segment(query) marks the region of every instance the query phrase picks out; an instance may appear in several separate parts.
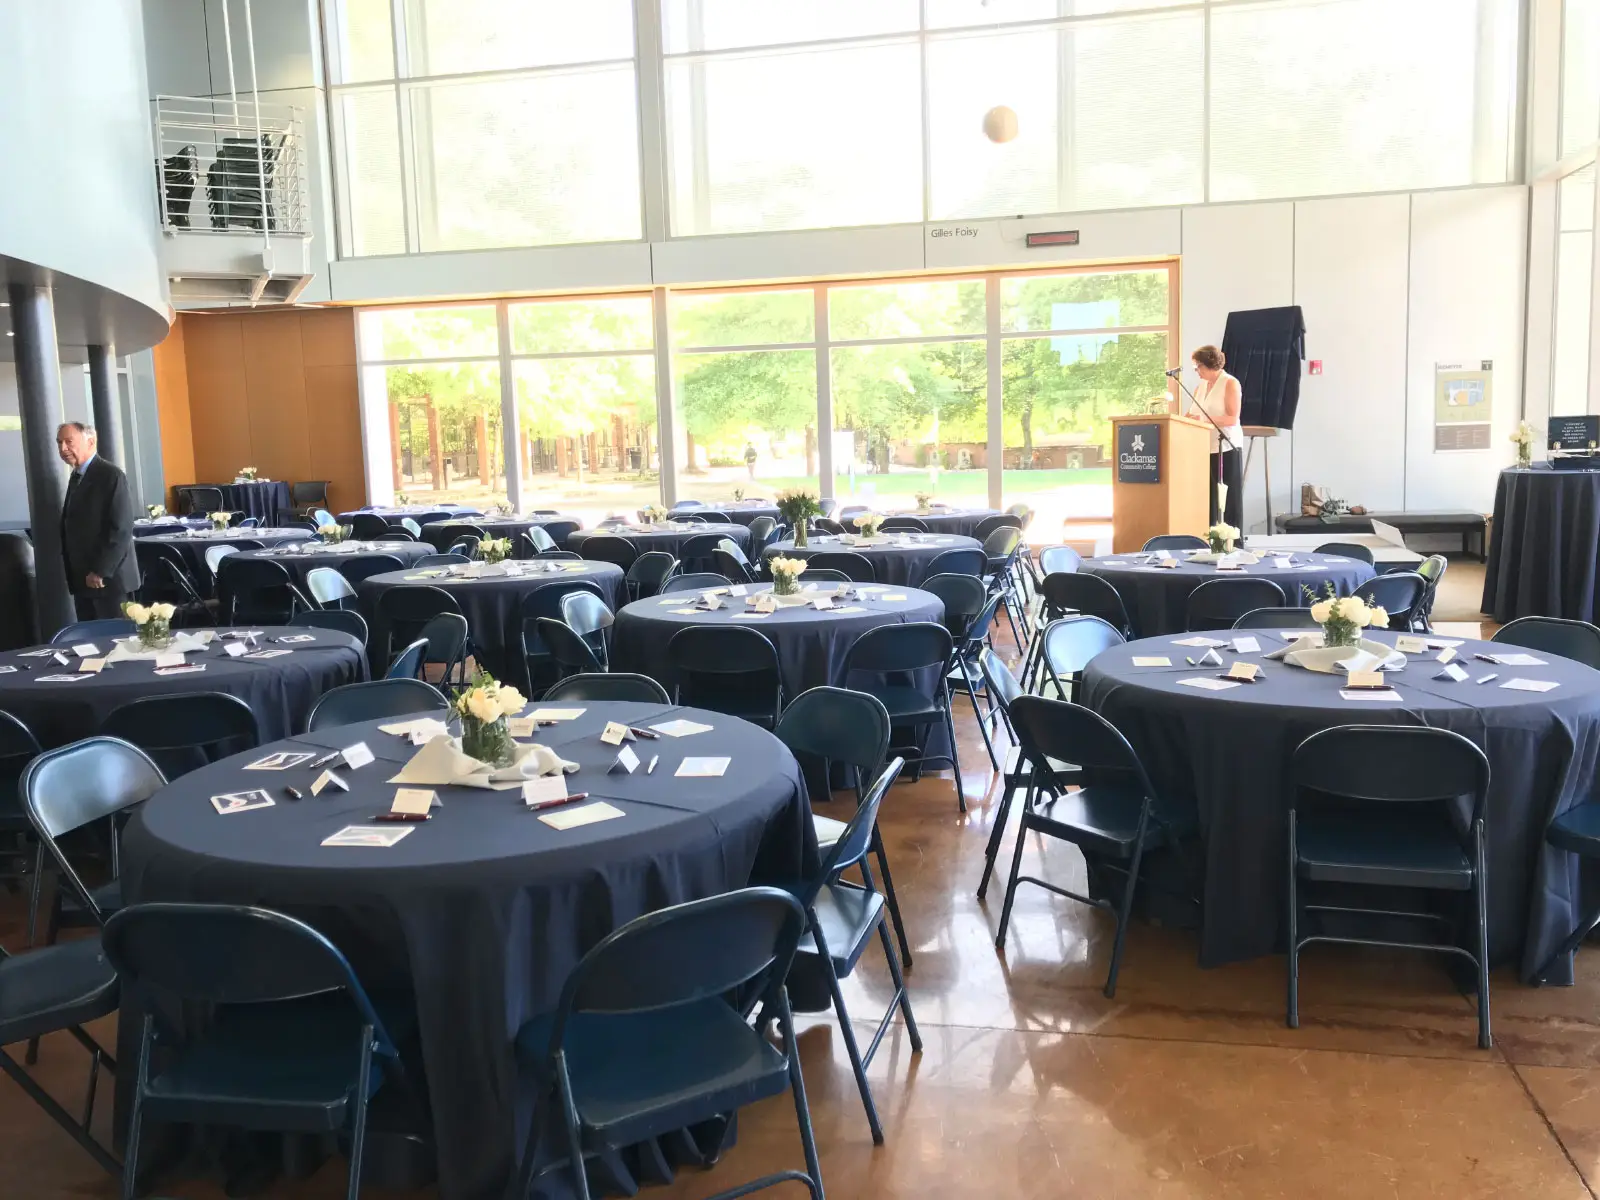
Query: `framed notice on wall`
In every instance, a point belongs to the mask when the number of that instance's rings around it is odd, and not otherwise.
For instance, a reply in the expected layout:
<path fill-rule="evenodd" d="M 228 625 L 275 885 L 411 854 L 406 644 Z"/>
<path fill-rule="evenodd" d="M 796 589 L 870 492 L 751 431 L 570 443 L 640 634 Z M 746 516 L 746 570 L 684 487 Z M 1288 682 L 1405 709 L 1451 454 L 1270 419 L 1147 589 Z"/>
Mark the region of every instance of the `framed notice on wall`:
<path fill-rule="evenodd" d="M 1460 364 L 1436 364 L 1434 410 L 1434 452 L 1481 451 L 1490 449 L 1492 420 L 1492 360 L 1483 360 L 1478 368 L 1472 369 Z"/>

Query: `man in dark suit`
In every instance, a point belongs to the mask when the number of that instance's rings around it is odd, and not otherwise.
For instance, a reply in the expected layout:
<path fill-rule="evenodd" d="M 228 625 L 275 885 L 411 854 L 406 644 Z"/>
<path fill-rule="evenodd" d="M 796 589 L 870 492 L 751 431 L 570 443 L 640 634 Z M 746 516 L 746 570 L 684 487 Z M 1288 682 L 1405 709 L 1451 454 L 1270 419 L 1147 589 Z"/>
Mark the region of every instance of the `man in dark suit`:
<path fill-rule="evenodd" d="M 58 454 L 71 470 L 61 521 L 61 537 L 67 577 L 79 619 L 109 618 L 122 616 L 121 606 L 141 583 L 133 542 L 134 509 L 126 477 L 119 468 L 97 455 L 94 427 L 73 421 L 60 426 L 57 435 Z"/>

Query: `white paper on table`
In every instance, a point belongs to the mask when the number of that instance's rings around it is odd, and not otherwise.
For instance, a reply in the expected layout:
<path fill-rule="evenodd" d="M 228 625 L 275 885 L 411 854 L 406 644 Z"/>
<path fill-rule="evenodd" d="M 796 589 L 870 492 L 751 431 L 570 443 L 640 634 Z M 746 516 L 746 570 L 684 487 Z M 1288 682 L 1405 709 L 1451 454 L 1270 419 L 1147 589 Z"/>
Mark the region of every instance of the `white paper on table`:
<path fill-rule="evenodd" d="M 811 601 L 812 605 L 816 610 L 823 611 L 829 609 L 833 606 L 833 596 L 829 594 L 815 596 Z"/>
<path fill-rule="evenodd" d="M 1546 666 L 1547 662 L 1532 655 L 1518 652 L 1519 653 L 1497 653 L 1491 656 L 1496 665 L 1525 667 L 1532 666 Z"/>
<path fill-rule="evenodd" d="M 73 652 L 80 658 L 86 658 L 100 656 L 99 648 L 93 643 L 83 643 L 73 647 Z"/>
<path fill-rule="evenodd" d="M 729 596 L 741 597 L 747 594 L 747 586 L 743 584 L 732 585 L 728 590 Z"/>
<path fill-rule="evenodd" d="M 689 615 L 693 615 L 702 610 L 692 608 L 677 608 L 670 610 L 671 614 L 683 616 Z"/>
<path fill-rule="evenodd" d="M 859 613 L 867 611 L 866 609 L 858 605 L 836 607 L 831 610 L 836 615 Z"/>
<path fill-rule="evenodd" d="M 1463 644 L 1463 639 L 1453 639 L 1445 638 L 1429 637 L 1424 639 L 1430 649 L 1445 649 L 1458 647 Z"/>
<path fill-rule="evenodd" d="M 1347 701 L 1369 701 L 1398 702 L 1402 700 L 1401 695 L 1392 689 L 1380 690 L 1357 690 L 1341 689 L 1339 695 Z"/>
<path fill-rule="evenodd" d="M 1192 636 L 1175 640 L 1172 645 L 1188 647 L 1220 647 L 1226 645 L 1226 642 L 1203 636 Z"/>
<path fill-rule="evenodd" d="M 1291 569 L 1293 565 L 1292 561 L 1287 558 L 1275 558 L 1271 565 L 1276 569 Z"/>
<path fill-rule="evenodd" d="M 1172 665 L 1169 657 L 1163 656 L 1134 656 L 1131 661 L 1134 667 L 1168 667 Z"/>
<path fill-rule="evenodd" d="M 397 789 L 390 811 L 398 814 L 427 815 L 435 800 L 435 793 L 430 789 L 401 787 Z"/>
<path fill-rule="evenodd" d="M 771 611 L 754 611 L 752 612 L 743 612 L 731 614 L 733 619 L 766 619 L 774 615 Z"/>
<path fill-rule="evenodd" d="M 1555 689 L 1560 684 L 1553 681 L 1544 681 L 1521 678 L 1514 678 L 1499 685 L 1504 689 L 1534 692 L 1545 692 Z"/>
<path fill-rule="evenodd" d="M 438 736 L 447 736 L 448 730 L 444 722 L 432 717 L 424 717 L 408 721 L 396 722 L 379 726 L 380 731 L 388 734 L 406 737 L 413 740 L 413 745 L 422 745 Z"/>
<path fill-rule="evenodd" d="M 248 648 L 243 642 L 235 641 L 224 643 L 224 652 L 227 657 L 241 657 L 248 652 Z"/>
<path fill-rule="evenodd" d="M 625 815 L 623 811 L 604 801 L 570 808 L 562 809 L 538 816 L 538 820 L 552 828 L 559 830 L 566 830 L 607 820 L 619 818 Z"/>
<path fill-rule="evenodd" d="M 1249 654 L 1260 653 L 1261 648 L 1256 636 L 1239 636 L 1232 639 L 1232 648 L 1235 654 Z"/>
<path fill-rule="evenodd" d="M 908 596 L 904 594 L 891 594 L 887 593 L 878 598 L 887 602 L 904 602 L 908 600 Z"/>
<path fill-rule="evenodd" d="M 1458 664 L 1451 663 L 1432 678 L 1437 679 L 1444 679 L 1455 682 L 1465 682 L 1468 678 L 1468 673 Z"/>
<path fill-rule="evenodd" d="M 522 797 L 525 803 L 531 806 L 553 802 L 567 797 L 568 791 L 564 775 L 558 774 L 538 777 L 524 782 L 522 786 Z"/>
<path fill-rule="evenodd" d="M 326 769 L 309 785 L 313 796 L 319 795 L 324 789 L 331 788 L 348 792 L 348 784 L 330 769 Z"/>
<path fill-rule="evenodd" d="M 1444 664 L 1450 663 L 1457 657 L 1457 653 L 1455 649 L 1451 647 L 1444 647 L 1435 657 L 1435 661 Z"/>
<path fill-rule="evenodd" d="M 449 736 L 438 736 L 426 743 L 388 783 L 426 786 L 466 786 L 494 790 L 506 790 L 520 786 L 524 780 L 557 771 L 571 774 L 578 769 L 577 764 L 564 761 L 549 748 L 538 744 L 516 745 L 511 763 L 502 768 L 493 768 L 462 753 Z"/>
<path fill-rule="evenodd" d="M 342 758 L 345 766 L 349 769 L 358 769 L 376 760 L 375 756 L 365 742 L 360 742 L 342 750 Z"/>
<path fill-rule="evenodd" d="M 352 825 L 344 828 L 322 840 L 320 845 L 326 847 L 367 847 L 386 848 L 394 846 L 414 831 L 415 825 L 406 825 L 396 828 Z"/>
<path fill-rule="evenodd" d="M 106 658 L 86 658 L 79 663 L 79 671 L 92 674 L 97 674 L 105 668 L 106 662 Z"/>
<path fill-rule="evenodd" d="M 730 757 L 690 757 L 683 759 L 675 773 L 676 777 L 722 777 L 731 762 Z"/>
<path fill-rule="evenodd" d="M 1244 685 L 1237 681 L 1220 679 L 1208 676 L 1202 676 L 1183 679 L 1177 682 L 1181 685 L 1208 691 L 1222 691 Z"/>
<path fill-rule="evenodd" d="M 712 731 L 713 726 L 681 718 L 660 723 L 649 727 L 652 731 L 676 738 Z"/>
<path fill-rule="evenodd" d="M 13 674 L 18 672 L 18 668 L 10 665 L 0 666 L 0 674 Z"/>
<path fill-rule="evenodd" d="M 37 677 L 39 682 L 74 682 L 94 677 L 90 674 L 53 674 Z"/>
<path fill-rule="evenodd" d="M 706 610 L 714 611 L 723 608 L 724 602 L 721 597 L 714 591 L 709 591 L 702 594 L 699 604 Z"/>

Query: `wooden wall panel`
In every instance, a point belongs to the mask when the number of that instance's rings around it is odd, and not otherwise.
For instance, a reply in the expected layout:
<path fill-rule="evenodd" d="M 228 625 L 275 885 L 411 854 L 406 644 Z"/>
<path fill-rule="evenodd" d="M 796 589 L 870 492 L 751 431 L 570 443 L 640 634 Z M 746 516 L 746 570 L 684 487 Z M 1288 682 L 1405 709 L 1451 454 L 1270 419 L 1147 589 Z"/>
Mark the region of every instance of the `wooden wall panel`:
<path fill-rule="evenodd" d="M 353 366 L 306 367 L 305 374 L 307 406 L 314 423 L 314 433 L 310 445 L 310 469 L 303 478 L 330 480 L 329 497 L 335 511 L 359 507 L 367 503 L 361 422 L 356 371 Z"/>
<path fill-rule="evenodd" d="M 243 317 L 231 313 L 184 316 L 196 479 L 182 482 L 212 483 L 230 481 L 241 466 L 253 464 L 246 378 L 243 366 Z"/>
<path fill-rule="evenodd" d="M 243 320 L 243 366 L 245 374 L 252 459 L 248 463 L 256 467 L 263 478 L 291 481 L 310 478 L 310 429 L 307 414 L 299 313 L 292 311 L 257 314 Z"/>
<path fill-rule="evenodd" d="M 306 367 L 354 367 L 357 361 L 356 346 L 355 313 L 348 309 L 299 310 L 303 357 Z"/>
<path fill-rule="evenodd" d="M 172 485 L 190 482 L 195 476 L 191 408 L 183 320 L 179 318 L 173 322 L 167 338 L 153 349 L 163 478 L 168 488 L 166 505 L 175 511 L 175 503 L 170 489 Z"/>

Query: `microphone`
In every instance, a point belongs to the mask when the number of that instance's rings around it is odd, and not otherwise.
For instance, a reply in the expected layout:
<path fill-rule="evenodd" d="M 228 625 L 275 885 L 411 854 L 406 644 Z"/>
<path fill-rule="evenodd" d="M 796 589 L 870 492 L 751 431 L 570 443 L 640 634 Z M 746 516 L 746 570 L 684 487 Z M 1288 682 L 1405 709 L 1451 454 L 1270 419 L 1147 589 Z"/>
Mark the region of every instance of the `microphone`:
<path fill-rule="evenodd" d="M 1167 378 L 1179 378 L 1182 373 L 1182 368 L 1173 368 L 1164 373 Z"/>

